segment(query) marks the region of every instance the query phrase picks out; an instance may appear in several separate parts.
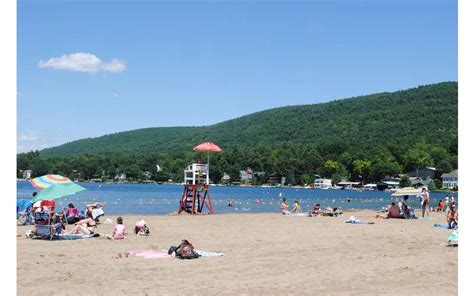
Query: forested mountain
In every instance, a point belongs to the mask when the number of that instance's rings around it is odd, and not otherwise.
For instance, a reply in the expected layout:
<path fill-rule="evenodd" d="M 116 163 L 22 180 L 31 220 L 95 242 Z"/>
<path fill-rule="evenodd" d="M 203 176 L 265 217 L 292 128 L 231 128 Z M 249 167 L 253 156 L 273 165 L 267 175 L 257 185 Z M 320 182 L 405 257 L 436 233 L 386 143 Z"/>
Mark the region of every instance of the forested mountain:
<path fill-rule="evenodd" d="M 24 169 L 33 169 L 33 177 L 53 172 L 75 178 L 88 179 L 92 178 L 113 179 L 118 173 L 125 173 L 132 180 L 154 179 L 161 182 L 170 179 L 180 182 L 184 167 L 192 162 L 196 155 L 191 148 L 204 141 L 213 141 L 223 148 L 225 152 L 212 154 L 210 175 L 214 182 L 219 182 L 224 172 L 230 175 L 232 181 L 239 181 L 239 171 L 248 168 L 266 173 L 254 182 L 261 183 L 284 176 L 289 184 L 311 183 L 316 173 L 336 181 L 343 178 L 371 182 L 426 166 L 433 166 L 438 169 L 436 177 L 457 167 L 457 145 L 458 141 L 457 82 L 444 82 L 391 93 L 384 93 L 339 100 L 320 104 L 283 107 L 259 112 L 213 125 L 198 127 L 181 127 L 149 128 L 113 134 L 91 139 L 84 139 L 40 151 L 19 154 L 17 158 L 17 173 L 20 178 Z M 164 170 L 156 172 L 156 163 Z"/>
<path fill-rule="evenodd" d="M 339 100 L 320 104 L 283 107 L 259 112 L 210 126 L 194 127 L 175 127 L 147 128 L 107 135 L 96 138 L 83 139 L 40 151 L 40 155 L 44 157 L 77 155 L 85 153 L 96 154 L 116 153 L 133 155 L 166 152 L 182 152 L 189 151 L 197 144 L 204 141 L 211 141 L 219 144 L 224 150 L 239 146 L 243 147 L 256 146 L 260 144 L 275 147 L 287 142 L 315 147 L 340 143 L 362 147 L 370 147 L 377 143 L 383 146 L 394 146 L 399 145 L 407 147 L 415 144 L 422 138 L 429 144 L 447 148 L 451 144 L 457 140 L 457 82 L 446 82 L 390 93 L 384 93 Z"/>

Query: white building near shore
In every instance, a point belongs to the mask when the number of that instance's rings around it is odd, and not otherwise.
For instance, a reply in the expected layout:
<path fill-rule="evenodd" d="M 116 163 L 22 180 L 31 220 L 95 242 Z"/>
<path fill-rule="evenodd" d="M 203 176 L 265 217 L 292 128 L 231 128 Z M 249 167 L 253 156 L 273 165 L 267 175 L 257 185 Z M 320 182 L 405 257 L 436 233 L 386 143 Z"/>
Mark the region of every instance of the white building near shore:
<path fill-rule="evenodd" d="M 317 189 L 327 189 L 332 187 L 332 180 L 330 179 L 315 179 L 314 184 L 314 188 Z"/>
<path fill-rule="evenodd" d="M 458 170 L 455 170 L 449 173 L 442 174 L 441 179 L 442 177 L 442 187 L 445 188 L 453 189 L 454 187 L 458 187 Z"/>

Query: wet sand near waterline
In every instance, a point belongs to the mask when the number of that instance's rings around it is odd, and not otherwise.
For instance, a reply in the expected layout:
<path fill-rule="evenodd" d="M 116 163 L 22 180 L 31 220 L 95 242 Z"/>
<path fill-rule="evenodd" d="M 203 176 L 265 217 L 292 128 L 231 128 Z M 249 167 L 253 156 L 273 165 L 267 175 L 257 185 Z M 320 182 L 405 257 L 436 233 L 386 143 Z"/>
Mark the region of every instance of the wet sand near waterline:
<path fill-rule="evenodd" d="M 103 237 L 69 241 L 43 241 L 27 239 L 23 234 L 33 226 L 18 226 L 16 231 L 23 235 L 17 238 L 17 295 L 155 295 L 172 294 L 217 295 L 221 294 L 276 295 L 291 294 L 320 295 L 457 295 L 458 249 L 446 246 L 450 231 L 432 228 L 434 223 L 445 224 L 444 216 L 440 213 L 429 213 L 433 220 L 376 219 L 374 211 L 354 211 L 339 217 L 289 217 L 273 213 L 188 216 L 123 216 L 128 232 L 132 233 L 135 222 L 143 217 L 153 233 L 147 237 L 131 235 L 124 241 L 111 241 Z M 127 252 L 133 249 L 167 249 L 172 245 L 176 245 L 184 238 L 192 242 L 196 249 L 224 253 L 224 257 L 204 257 L 194 260 L 162 259 L 147 259 L 140 257 L 119 258 L 118 254 Z M 366 222 L 374 221 L 373 225 L 343 223 L 352 215 Z M 109 235 L 114 225 L 100 224 L 98 231 Z M 106 216 L 114 221 L 117 216 Z"/>

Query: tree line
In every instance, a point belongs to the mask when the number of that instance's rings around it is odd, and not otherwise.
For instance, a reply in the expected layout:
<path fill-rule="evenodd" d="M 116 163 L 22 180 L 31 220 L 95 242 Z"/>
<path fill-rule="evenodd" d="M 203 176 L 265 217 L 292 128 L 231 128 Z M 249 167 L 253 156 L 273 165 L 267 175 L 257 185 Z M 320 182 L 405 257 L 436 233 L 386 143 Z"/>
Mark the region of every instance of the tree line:
<path fill-rule="evenodd" d="M 312 184 L 317 175 L 323 178 L 330 178 L 335 183 L 341 180 L 360 181 L 367 183 L 376 182 L 386 177 L 405 173 L 424 167 L 437 167 L 435 178 L 439 185 L 440 176 L 457 168 L 457 141 L 450 143 L 446 148 L 429 144 L 422 139 L 414 145 L 386 145 L 376 144 L 355 146 L 343 141 L 334 141 L 316 146 L 311 146 L 286 142 L 276 148 L 260 144 L 254 147 L 234 147 L 223 152 L 210 154 L 210 179 L 215 183 L 220 183 L 224 173 L 230 175 L 230 182 L 240 182 L 240 171 L 250 168 L 255 172 L 264 172 L 264 175 L 258 176 L 252 181 L 257 184 L 264 184 L 274 180 L 280 181 L 282 176 L 286 178 L 286 183 L 296 185 Z M 66 157 L 43 158 L 38 151 L 17 154 L 17 177 L 22 179 L 24 170 L 28 169 L 32 170 L 32 178 L 47 174 L 59 174 L 74 179 L 88 180 L 98 178 L 104 180 L 112 180 L 119 174 L 126 174 L 128 181 L 153 180 L 159 182 L 183 182 L 183 169 L 200 157 L 203 162 L 207 162 L 207 154 L 200 152 L 170 152 L 133 155 L 125 154 L 83 154 Z M 157 164 L 162 169 L 157 171 Z"/>

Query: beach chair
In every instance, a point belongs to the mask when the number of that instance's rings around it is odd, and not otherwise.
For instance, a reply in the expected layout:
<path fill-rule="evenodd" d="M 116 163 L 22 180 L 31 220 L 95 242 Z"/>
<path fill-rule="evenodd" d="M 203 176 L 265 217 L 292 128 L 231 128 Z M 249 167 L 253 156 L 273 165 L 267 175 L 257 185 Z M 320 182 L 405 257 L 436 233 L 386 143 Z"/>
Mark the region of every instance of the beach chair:
<path fill-rule="evenodd" d="M 59 223 L 55 223 L 57 224 L 49 224 L 45 225 L 35 224 L 35 228 L 34 229 L 30 235 L 31 238 L 36 239 L 50 240 L 57 239 L 61 239 L 62 227 L 63 226 Z"/>
<path fill-rule="evenodd" d="M 42 207 L 44 209 L 46 206 L 49 210 L 49 214 L 50 212 L 51 216 L 54 214 L 55 208 L 55 201 L 53 200 L 43 200 L 42 202 L 41 200 L 40 207 Z"/>
<path fill-rule="evenodd" d="M 55 201 L 45 201 L 47 200 L 41 202 L 40 207 L 34 214 L 34 229 L 30 232 L 28 236 L 35 239 L 44 239 L 49 240 L 56 239 L 60 238 L 63 228 L 62 223 L 56 223 L 52 224 L 51 218 L 54 214 Z"/>
<path fill-rule="evenodd" d="M 32 204 L 31 201 L 27 200 L 17 200 L 17 225 L 18 223 L 21 225 L 33 224 L 33 218 L 31 212 L 31 208 Z"/>

